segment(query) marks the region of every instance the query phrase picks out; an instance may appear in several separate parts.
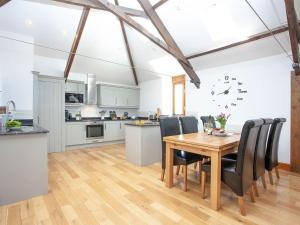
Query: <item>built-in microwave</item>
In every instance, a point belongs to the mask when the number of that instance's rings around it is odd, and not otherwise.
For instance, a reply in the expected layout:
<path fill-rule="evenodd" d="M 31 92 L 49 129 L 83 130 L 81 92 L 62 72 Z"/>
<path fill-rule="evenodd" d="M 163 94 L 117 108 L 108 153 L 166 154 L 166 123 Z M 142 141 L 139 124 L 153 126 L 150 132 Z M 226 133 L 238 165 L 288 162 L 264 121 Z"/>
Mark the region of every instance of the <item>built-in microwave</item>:
<path fill-rule="evenodd" d="M 65 103 L 68 104 L 83 104 L 84 102 L 84 94 L 76 93 L 65 93 Z"/>
<path fill-rule="evenodd" d="M 93 122 L 91 122 L 87 124 L 86 125 L 86 138 L 87 142 L 90 141 L 99 141 L 103 139 L 104 137 L 104 126 L 103 122 L 97 121 Z"/>

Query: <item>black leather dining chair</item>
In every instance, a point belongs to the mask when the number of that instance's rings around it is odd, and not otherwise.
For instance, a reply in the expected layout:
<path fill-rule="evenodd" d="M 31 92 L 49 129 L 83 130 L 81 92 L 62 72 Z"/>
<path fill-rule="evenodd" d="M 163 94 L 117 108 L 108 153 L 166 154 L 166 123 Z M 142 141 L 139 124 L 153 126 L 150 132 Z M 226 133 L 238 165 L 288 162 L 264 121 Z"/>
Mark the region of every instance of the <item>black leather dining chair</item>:
<path fill-rule="evenodd" d="M 268 172 L 270 182 L 273 186 L 273 182 L 272 171 L 275 168 L 276 175 L 278 179 L 280 178 L 278 168 L 278 148 L 281 132 L 283 125 L 286 121 L 286 119 L 284 118 L 275 118 L 271 126 L 269 134 L 267 148 L 265 158 L 265 168 Z"/>
<path fill-rule="evenodd" d="M 184 116 L 179 118 L 181 123 L 182 131 L 183 134 L 196 133 L 199 131 L 198 128 L 198 121 L 196 117 L 192 116 Z M 202 161 L 199 161 L 199 175 L 201 179 L 201 177 Z M 198 168 L 197 167 L 197 163 L 194 164 L 194 169 Z M 200 160 L 202 160 L 206 157 L 202 157 L 202 159 Z"/>
<path fill-rule="evenodd" d="M 227 184 L 238 197 L 241 215 L 246 215 L 244 203 L 244 196 L 249 189 L 252 202 L 254 202 L 254 197 L 252 189 L 253 177 L 253 171 L 254 157 L 256 146 L 257 141 L 260 129 L 264 122 L 264 121 L 260 119 L 258 120 L 250 120 L 246 121 L 243 127 L 237 155 L 237 160 L 222 158 L 221 163 L 221 178 L 224 183 Z M 202 182 L 201 187 L 202 195 L 203 199 L 205 195 L 205 186 L 206 174 L 211 172 L 211 167 L 210 162 L 205 162 L 202 167 Z"/>
<path fill-rule="evenodd" d="M 169 117 L 165 118 L 161 118 L 160 121 L 160 125 L 162 144 L 162 170 L 161 179 L 163 182 L 164 178 L 166 163 L 166 144 L 163 140 L 164 137 L 169 136 L 175 135 L 179 135 L 181 134 L 180 129 L 179 119 L 176 117 Z M 194 163 L 195 163 L 202 160 L 201 156 L 197 154 L 186 152 L 178 150 L 174 150 L 174 154 L 173 165 L 178 167 L 177 168 L 177 174 L 176 172 L 177 176 L 179 171 L 179 166 L 182 165 L 184 169 L 184 191 L 187 191 L 187 165 Z"/>
<path fill-rule="evenodd" d="M 274 119 L 270 119 L 266 118 L 262 120 L 264 121 L 264 123 L 261 127 L 260 131 L 259 132 L 259 138 L 258 138 L 254 156 L 253 173 L 253 185 L 256 196 L 259 197 L 259 195 L 257 185 L 257 181 L 261 176 L 263 186 L 266 190 L 265 171 L 265 159 L 267 143 L 270 127 Z"/>
<path fill-rule="evenodd" d="M 216 128 L 215 118 L 213 116 L 209 115 L 210 116 L 201 116 L 200 118 L 202 122 L 203 126 L 204 129 L 204 124 L 206 123 L 210 123 L 212 124 L 212 128 Z"/>
<path fill-rule="evenodd" d="M 266 189 L 265 172 L 265 159 L 267 143 L 269 131 L 271 125 L 273 121 L 272 119 L 263 119 L 264 123 L 261 127 L 257 141 L 254 157 L 253 172 L 253 185 L 255 193 L 258 198 L 259 195 L 257 185 L 257 180 L 261 177 L 264 189 Z M 237 153 L 233 153 L 223 156 L 223 158 L 235 160 L 237 159 Z"/>

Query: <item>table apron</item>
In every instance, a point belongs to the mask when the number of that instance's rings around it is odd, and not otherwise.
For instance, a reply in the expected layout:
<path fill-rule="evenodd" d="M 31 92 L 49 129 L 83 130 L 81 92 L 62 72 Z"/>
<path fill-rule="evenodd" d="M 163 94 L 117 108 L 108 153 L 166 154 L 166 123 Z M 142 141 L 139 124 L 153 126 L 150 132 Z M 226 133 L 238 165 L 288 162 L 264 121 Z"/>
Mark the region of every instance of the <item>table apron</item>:
<path fill-rule="evenodd" d="M 238 144 L 235 144 L 229 145 L 221 149 L 210 148 L 205 146 L 196 146 L 188 144 L 179 143 L 167 142 L 170 146 L 170 148 L 184 151 L 193 153 L 207 156 L 211 156 L 212 153 L 220 152 L 222 156 L 232 152 L 236 151 Z"/>

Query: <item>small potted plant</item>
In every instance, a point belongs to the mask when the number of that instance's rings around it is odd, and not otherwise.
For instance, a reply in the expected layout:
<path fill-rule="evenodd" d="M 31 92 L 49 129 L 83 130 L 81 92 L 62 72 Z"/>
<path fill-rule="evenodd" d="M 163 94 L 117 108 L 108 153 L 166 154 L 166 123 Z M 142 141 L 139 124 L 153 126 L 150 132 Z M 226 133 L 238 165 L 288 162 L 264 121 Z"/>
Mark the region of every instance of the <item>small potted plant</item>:
<path fill-rule="evenodd" d="M 220 125 L 220 129 L 223 131 L 225 131 L 225 127 L 228 119 L 230 116 L 230 114 L 226 115 L 225 113 L 220 113 L 220 114 L 216 116 L 216 120 Z"/>

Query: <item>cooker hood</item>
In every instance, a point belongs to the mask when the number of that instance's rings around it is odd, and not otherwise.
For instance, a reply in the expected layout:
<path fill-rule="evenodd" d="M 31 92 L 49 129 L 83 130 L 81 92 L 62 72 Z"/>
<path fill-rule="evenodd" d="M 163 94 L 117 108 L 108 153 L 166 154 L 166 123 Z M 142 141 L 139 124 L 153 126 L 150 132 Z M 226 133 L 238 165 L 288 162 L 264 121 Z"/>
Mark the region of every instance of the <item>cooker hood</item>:
<path fill-rule="evenodd" d="M 87 78 L 86 93 L 86 104 L 89 105 L 97 105 L 97 90 L 96 79 L 96 75 L 92 74 L 87 74 Z"/>

